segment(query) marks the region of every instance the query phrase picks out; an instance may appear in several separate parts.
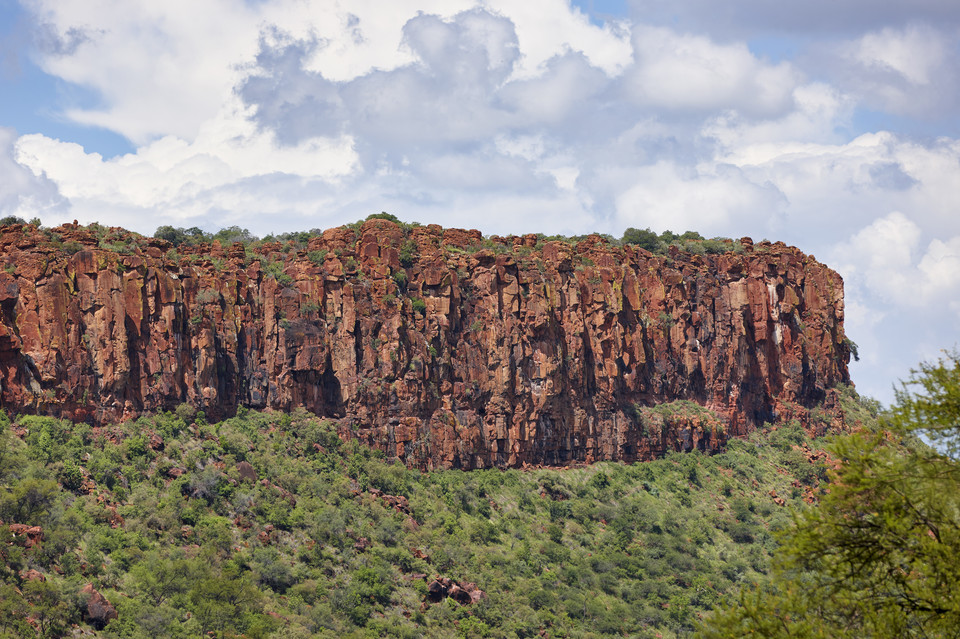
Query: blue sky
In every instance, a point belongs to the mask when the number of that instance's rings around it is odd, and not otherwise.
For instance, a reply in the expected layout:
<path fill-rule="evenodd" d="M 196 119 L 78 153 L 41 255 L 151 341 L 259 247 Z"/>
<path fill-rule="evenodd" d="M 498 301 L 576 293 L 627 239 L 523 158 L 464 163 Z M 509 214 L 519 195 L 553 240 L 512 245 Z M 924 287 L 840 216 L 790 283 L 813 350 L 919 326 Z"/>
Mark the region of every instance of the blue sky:
<path fill-rule="evenodd" d="M 99 96 L 89 89 L 45 73 L 34 64 L 32 55 L 34 35 L 30 32 L 36 25 L 31 22 L 31 17 L 16 0 L 0 0 L 0 91 L 0 95 L 5 96 L 0 102 L 0 126 L 12 127 L 19 133 L 42 133 L 51 137 L 78 143 L 88 150 L 109 157 L 134 151 L 135 147 L 121 135 L 104 128 L 77 125 L 61 114 L 63 110 L 76 106 L 82 107 L 99 103 Z"/>
<path fill-rule="evenodd" d="M 335 226 L 385 209 L 411 221 L 474 228 L 490 233 L 610 233 L 619 237 L 627 226 L 786 241 L 837 269 L 845 278 L 847 333 L 859 344 L 863 360 L 851 369 L 860 390 L 889 402 L 893 383 L 918 362 L 955 345 L 960 326 L 960 218 L 955 201 L 960 169 L 960 8 L 954 0 L 860 0 L 777 3 L 761 0 L 720 3 L 710 0 L 394 0 L 257 0 L 167 0 L 0 0 L 0 215 L 38 216 L 49 226 L 74 219 L 123 226 L 146 234 L 163 224 L 216 228 L 237 224 L 259 234 Z"/>

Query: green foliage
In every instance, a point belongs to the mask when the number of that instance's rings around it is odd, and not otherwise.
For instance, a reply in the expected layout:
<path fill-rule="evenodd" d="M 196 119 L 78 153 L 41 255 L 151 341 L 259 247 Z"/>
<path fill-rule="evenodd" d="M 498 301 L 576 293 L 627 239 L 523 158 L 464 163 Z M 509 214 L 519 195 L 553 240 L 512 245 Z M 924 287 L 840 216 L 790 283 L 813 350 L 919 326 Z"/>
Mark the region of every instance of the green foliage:
<path fill-rule="evenodd" d="M 401 265 L 406 268 L 413 266 L 417 249 L 416 242 L 411 239 L 407 239 L 403 243 L 400 250 L 399 260 Z"/>
<path fill-rule="evenodd" d="M 72 240 L 64 243 L 62 246 L 63 251 L 68 255 L 72 255 L 82 250 L 83 246 L 77 241 Z"/>
<path fill-rule="evenodd" d="M 960 575 L 955 558 L 960 555 L 960 444 L 960 355 L 951 353 L 937 363 L 923 364 L 897 394 L 897 404 L 880 428 L 872 427 L 837 439 L 831 449 L 843 462 L 819 507 L 800 512 L 793 526 L 784 531 L 773 582 L 742 592 L 739 603 L 712 617 L 704 629 L 705 637 L 931 637 L 954 636 L 960 624 Z"/>
<path fill-rule="evenodd" d="M 843 340 L 843 343 L 846 349 L 854 360 L 858 362 L 860 358 L 859 353 L 858 345 L 851 339 L 849 337 L 845 336 Z"/>
<path fill-rule="evenodd" d="M 248 244 L 257 241 L 256 237 L 247 230 L 236 226 L 225 228 L 213 234 L 208 233 L 197 227 L 185 228 L 166 225 L 157 228 L 153 237 L 171 242 L 175 247 L 183 244 L 191 246 L 203 243 L 211 243 L 216 240 L 220 241 L 222 245 L 229 245 L 238 242 Z"/>
<path fill-rule="evenodd" d="M 651 252 L 657 252 L 660 248 L 661 244 L 660 239 L 657 234 L 648 228 L 641 230 L 631 227 L 625 230 L 621 241 L 625 244 L 632 244 Z"/>
<path fill-rule="evenodd" d="M 293 277 L 284 272 L 284 263 L 281 261 L 268 262 L 264 268 L 265 277 L 275 279 L 281 286 L 290 286 L 293 282 Z"/>
<path fill-rule="evenodd" d="M 420 298 L 411 298 L 411 307 L 414 313 L 424 314 L 426 310 L 426 304 L 424 300 Z"/>
<path fill-rule="evenodd" d="M 318 266 L 322 266 L 324 264 L 328 251 L 325 249 L 321 250 L 310 251 L 307 255 L 307 258 L 314 264 Z"/>
<path fill-rule="evenodd" d="M 789 518 L 771 499 L 771 489 L 801 509 L 800 496 L 790 497 L 791 485 L 812 463 L 791 459 L 795 445 L 815 446 L 801 429 L 791 427 L 731 444 L 729 452 L 708 457 L 694 452 L 636 465 L 601 463 L 587 468 L 417 472 L 338 434 L 338 424 L 299 410 L 288 414 L 240 409 L 235 417 L 213 425 L 188 404 L 169 412 L 99 429 L 45 417 L 18 417 L 16 430 L 0 412 L 0 520 L 43 526 L 44 542 L 31 549 L 0 525 L 0 632 L 24 637 L 26 618 L 43 619 L 48 636 L 63 636 L 74 622 L 86 628 L 78 587 L 90 581 L 116 606 L 120 617 L 96 632 L 108 637 L 287 636 L 489 636 L 679 636 L 691 634 L 698 618 L 731 601 L 742 582 L 763 582 L 770 569 L 771 529 L 784 528 Z M 427 601 L 427 582 L 436 574 L 477 585 L 487 596 L 474 605 Z M 711 420 L 711 414 L 693 403 L 638 408 L 647 420 Z M 44 592 L 26 591 L 19 571 L 34 567 L 46 578 Z M 851 390 L 844 390 L 843 402 L 853 402 Z M 431 445 L 425 432 L 416 445 Z"/>
<path fill-rule="evenodd" d="M 382 219 L 390 221 L 395 223 L 399 225 L 402 224 L 401 220 L 394 215 L 384 212 L 371 214 L 366 218 L 367 220 L 376 219 Z"/>
<path fill-rule="evenodd" d="M 641 230 L 632 227 L 626 229 L 621 239 L 621 243 L 634 245 L 656 254 L 666 254 L 670 246 L 675 246 L 682 251 L 701 255 L 722 253 L 731 251 L 739 252 L 743 250 L 741 245 L 727 238 L 718 237 L 711 239 L 707 239 L 695 231 L 687 231 L 679 235 L 668 230 L 658 235 L 648 228 Z"/>

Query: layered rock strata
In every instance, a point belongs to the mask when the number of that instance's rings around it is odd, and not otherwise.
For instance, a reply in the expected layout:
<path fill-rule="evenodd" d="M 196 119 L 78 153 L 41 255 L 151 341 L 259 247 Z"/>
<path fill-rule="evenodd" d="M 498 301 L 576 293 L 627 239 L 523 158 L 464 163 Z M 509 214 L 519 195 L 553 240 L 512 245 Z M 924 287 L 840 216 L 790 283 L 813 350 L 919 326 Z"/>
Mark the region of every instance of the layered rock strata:
<path fill-rule="evenodd" d="M 849 351 L 843 332 L 843 283 L 838 274 L 791 246 L 740 240 L 718 255 L 673 250 L 665 257 L 632 246 L 616 247 L 597 235 L 576 242 L 545 241 L 535 236 L 484 239 L 479 232 L 429 226 L 404 229 L 388 220 L 373 219 L 356 229 L 339 227 L 310 238 L 306 247 L 277 243 L 179 246 L 109 228 L 66 225 L 50 230 L 15 225 L 0 230 L 0 401 L 8 413 L 32 412 L 97 423 L 128 419 L 190 403 L 212 419 L 234 414 L 238 407 L 285 410 L 300 407 L 337 420 L 342 431 L 414 466 L 475 468 L 653 458 L 671 449 L 716 449 L 727 436 L 744 434 L 788 409 L 792 413 L 823 403 L 835 385 L 848 382 Z M 670 419 L 651 429 L 635 408 L 683 399 L 714 410 L 722 420 Z"/>

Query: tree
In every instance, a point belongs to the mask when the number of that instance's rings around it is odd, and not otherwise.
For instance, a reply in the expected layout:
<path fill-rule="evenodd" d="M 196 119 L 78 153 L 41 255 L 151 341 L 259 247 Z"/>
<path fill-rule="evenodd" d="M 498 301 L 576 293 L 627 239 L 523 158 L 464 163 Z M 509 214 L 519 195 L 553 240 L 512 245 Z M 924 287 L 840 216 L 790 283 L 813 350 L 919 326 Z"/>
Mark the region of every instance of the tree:
<path fill-rule="evenodd" d="M 222 632 L 226 629 L 242 630 L 244 625 L 260 612 L 262 595 L 253 583 L 249 573 L 242 572 L 236 565 L 227 565 L 220 574 L 213 574 L 197 579 L 189 593 L 192 610 L 198 619 L 205 633 L 211 630 Z"/>
<path fill-rule="evenodd" d="M 622 240 L 623 244 L 633 244 L 651 252 L 656 252 L 660 247 L 660 240 L 657 234 L 648 228 L 641 230 L 631 227 L 625 230 Z"/>
<path fill-rule="evenodd" d="M 22 589 L 25 600 L 30 604 L 27 610 L 29 617 L 35 621 L 41 637 L 59 637 L 65 634 L 66 626 L 71 620 L 70 610 L 61 593 L 56 586 L 49 582 L 38 580 L 33 580 L 25 582 Z"/>
<path fill-rule="evenodd" d="M 833 475 L 830 490 L 818 506 L 800 514 L 781 540 L 772 585 L 743 593 L 739 604 L 712 617 L 703 631 L 705 637 L 924 637 L 957 636 L 960 625 L 960 467 L 960 354 L 953 352 L 934 364 L 923 364 L 897 392 L 897 402 L 878 430 L 839 437 L 832 450 L 843 462 Z"/>

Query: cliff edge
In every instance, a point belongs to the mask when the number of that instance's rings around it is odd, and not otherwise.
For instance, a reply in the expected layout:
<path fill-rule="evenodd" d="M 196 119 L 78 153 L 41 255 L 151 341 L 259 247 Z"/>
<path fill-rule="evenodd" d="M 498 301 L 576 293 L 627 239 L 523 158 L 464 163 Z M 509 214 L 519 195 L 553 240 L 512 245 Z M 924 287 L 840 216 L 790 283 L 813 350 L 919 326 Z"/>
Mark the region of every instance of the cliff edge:
<path fill-rule="evenodd" d="M 404 226 L 373 218 L 359 226 L 330 229 L 300 245 L 278 243 L 182 246 L 105 227 L 12 225 L 0 229 L 0 404 L 9 412 L 41 413 L 98 423 L 122 420 L 188 403 L 219 419 L 242 407 L 288 410 L 298 407 L 338 420 L 340 430 L 414 466 L 472 468 L 655 458 L 666 450 L 717 449 L 726 439 L 788 416 L 804 418 L 817 405 L 836 417 L 834 385 L 848 382 L 849 347 L 843 332 L 843 282 L 839 275 L 794 247 L 742 239 L 718 255 L 679 251 L 657 256 L 634 246 L 616 246 L 597 235 L 574 241 L 545 241 L 537 235 L 484 239 L 478 231 Z M 686 399 L 713 411 L 719 419 L 682 411 L 679 417 L 650 421 L 637 408 Z"/>

